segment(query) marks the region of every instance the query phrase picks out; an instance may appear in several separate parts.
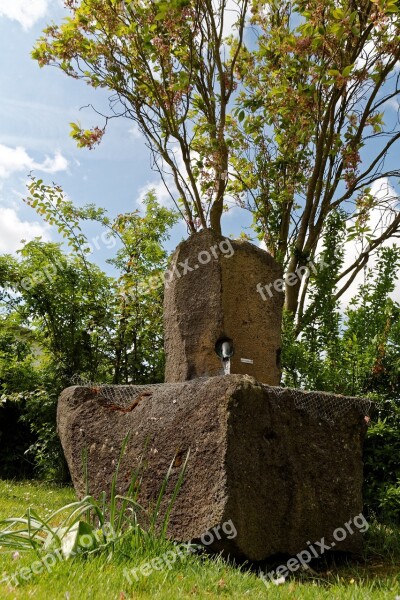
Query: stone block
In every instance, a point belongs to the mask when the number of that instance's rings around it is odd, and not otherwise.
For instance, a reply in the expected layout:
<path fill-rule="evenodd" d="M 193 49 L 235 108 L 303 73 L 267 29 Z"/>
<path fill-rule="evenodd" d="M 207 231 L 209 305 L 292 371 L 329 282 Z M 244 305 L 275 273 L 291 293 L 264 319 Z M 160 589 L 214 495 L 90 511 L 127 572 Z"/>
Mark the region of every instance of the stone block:
<path fill-rule="evenodd" d="M 82 449 L 87 448 L 90 491 L 97 497 L 103 490 L 109 493 L 122 442 L 129 430 L 131 435 L 120 469 L 117 491 L 123 494 L 126 490 L 133 470 L 137 468 L 142 456 L 146 464 L 139 500 L 145 507 L 151 506 L 158 494 L 160 486 L 171 462 L 176 457 L 169 486 L 162 505 L 164 510 L 172 492 L 183 458 L 190 448 L 190 455 L 184 483 L 172 510 L 168 532 L 178 542 L 198 539 L 206 532 L 230 520 L 238 533 L 235 539 L 223 539 L 213 547 L 232 556 L 259 561 L 278 554 L 295 555 L 323 537 L 330 543 L 334 530 L 341 528 L 361 512 L 363 474 L 362 449 L 366 426 L 365 421 L 366 403 L 361 400 L 319 393 L 272 387 L 259 383 L 251 376 L 227 375 L 176 383 L 149 386 L 149 393 L 130 411 L 124 413 L 124 403 L 113 407 L 95 390 L 88 387 L 71 387 L 62 392 L 58 406 L 58 429 L 75 488 L 80 496 L 85 494 L 85 486 L 82 471 Z M 337 543 L 335 549 L 359 553 L 362 546 L 362 534 L 356 530 Z M 121 398 L 126 394 L 126 403 L 133 388 L 118 386 Z"/>

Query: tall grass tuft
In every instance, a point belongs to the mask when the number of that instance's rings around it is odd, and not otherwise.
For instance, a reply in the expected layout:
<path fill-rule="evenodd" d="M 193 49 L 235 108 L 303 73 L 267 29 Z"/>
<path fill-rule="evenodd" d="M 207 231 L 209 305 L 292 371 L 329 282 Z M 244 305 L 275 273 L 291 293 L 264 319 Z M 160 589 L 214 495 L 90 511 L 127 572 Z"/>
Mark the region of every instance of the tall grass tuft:
<path fill-rule="evenodd" d="M 46 518 L 40 516 L 33 508 L 29 508 L 23 517 L 10 517 L 0 522 L 0 546 L 11 550 L 22 551 L 35 550 L 38 555 L 44 550 L 48 551 L 59 549 L 65 559 L 80 554 L 107 552 L 110 558 L 116 547 L 129 536 L 133 536 L 144 544 L 152 544 L 156 538 L 165 540 L 170 514 L 183 483 L 189 457 L 189 450 L 183 462 L 164 515 L 161 514 L 162 502 L 167 490 L 176 456 L 174 457 L 162 482 L 155 506 L 146 511 L 138 502 L 142 476 L 143 458 L 132 475 L 127 492 L 123 495 L 117 494 L 117 483 L 120 467 L 129 439 L 129 433 L 124 439 L 116 468 L 113 475 L 109 500 L 107 501 L 104 491 L 99 499 L 95 499 L 89 492 L 88 482 L 87 453 L 83 453 L 83 465 L 86 494 L 84 498 L 61 507 Z M 145 530 L 139 523 L 138 515 L 139 511 L 148 525 Z"/>

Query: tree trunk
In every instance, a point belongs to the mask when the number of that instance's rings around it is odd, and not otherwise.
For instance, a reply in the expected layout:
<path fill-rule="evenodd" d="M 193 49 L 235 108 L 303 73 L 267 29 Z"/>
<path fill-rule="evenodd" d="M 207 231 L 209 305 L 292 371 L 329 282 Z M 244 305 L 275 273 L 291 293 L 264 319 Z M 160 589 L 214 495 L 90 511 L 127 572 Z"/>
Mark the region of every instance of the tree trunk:
<path fill-rule="evenodd" d="M 222 197 L 216 200 L 213 204 L 210 211 L 210 226 L 212 230 L 216 233 L 220 235 L 222 234 L 221 225 L 221 220 L 223 209 L 223 199 Z"/>

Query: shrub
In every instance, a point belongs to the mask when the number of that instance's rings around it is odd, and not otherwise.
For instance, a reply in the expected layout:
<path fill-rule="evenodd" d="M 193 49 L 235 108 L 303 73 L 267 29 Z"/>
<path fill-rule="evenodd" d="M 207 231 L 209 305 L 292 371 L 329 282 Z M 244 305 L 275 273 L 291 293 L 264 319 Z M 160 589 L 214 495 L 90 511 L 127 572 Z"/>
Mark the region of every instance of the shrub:
<path fill-rule="evenodd" d="M 54 480 L 60 483 L 69 481 L 69 474 L 56 428 L 56 417 L 57 395 L 49 393 L 41 388 L 32 391 L 15 393 L 3 394 L 2 399 L 3 409 L 0 415 L 0 429 L 2 437 L 2 455 L 0 461 L 0 475 L 5 478 L 22 478 L 35 476 L 47 480 Z"/>
<path fill-rule="evenodd" d="M 378 403 L 378 411 L 377 418 L 369 429 L 364 448 L 364 473 L 365 477 L 364 490 L 364 498 L 367 512 L 374 515 L 383 522 L 400 523 L 400 403 L 394 399 L 387 399 Z"/>

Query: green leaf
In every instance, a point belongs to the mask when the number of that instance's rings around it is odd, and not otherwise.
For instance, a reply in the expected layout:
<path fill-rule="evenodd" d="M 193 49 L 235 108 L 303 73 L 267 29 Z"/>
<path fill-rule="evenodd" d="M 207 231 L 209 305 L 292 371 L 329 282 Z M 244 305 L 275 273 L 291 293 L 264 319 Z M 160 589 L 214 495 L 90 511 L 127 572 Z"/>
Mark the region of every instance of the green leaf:
<path fill-rule="evenodd" d="M 342 73 L 342 76 L 346 78 L 347 77 L 350 75 L 354 67 L 354 64 L 346 66 Z"/>

